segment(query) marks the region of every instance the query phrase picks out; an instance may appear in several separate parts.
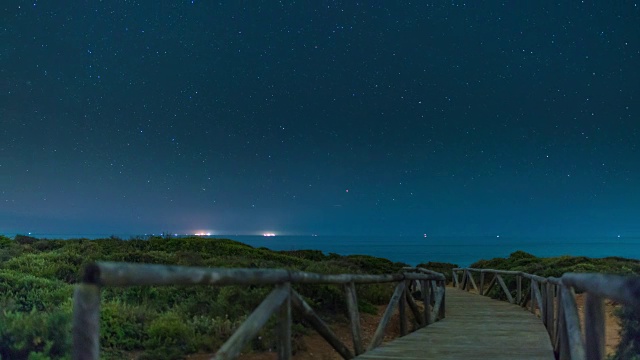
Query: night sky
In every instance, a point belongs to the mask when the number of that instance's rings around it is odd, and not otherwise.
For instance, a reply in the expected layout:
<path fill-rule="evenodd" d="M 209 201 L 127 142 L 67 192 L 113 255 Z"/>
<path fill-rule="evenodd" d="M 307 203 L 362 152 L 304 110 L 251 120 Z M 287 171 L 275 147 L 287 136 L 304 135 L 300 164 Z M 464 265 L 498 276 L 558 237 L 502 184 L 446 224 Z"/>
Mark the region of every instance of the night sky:
<path fill-rule="evenodd" d="M 498 1 L 280 1 L 3 1 L 0 7 L 0 233 L 81 234 L 129 234 L 209 231 L 216 234 L 245 234 L 406 235 L 617 236 L 640 236 L 640 3 L 633 1 L 502 2 Z"/>

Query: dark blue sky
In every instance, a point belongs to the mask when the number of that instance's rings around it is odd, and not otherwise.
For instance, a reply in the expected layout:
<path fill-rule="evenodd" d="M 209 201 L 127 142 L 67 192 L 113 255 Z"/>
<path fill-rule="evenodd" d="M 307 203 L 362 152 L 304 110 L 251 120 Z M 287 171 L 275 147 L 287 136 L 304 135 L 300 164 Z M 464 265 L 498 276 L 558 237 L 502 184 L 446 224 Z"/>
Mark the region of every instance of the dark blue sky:
<path fill-rule="evenodd" d="M 51 2 L 5 0 L 0 8 L 0 233 L 79 233 L 104 234 L 211 231 L 215 233 L 366 234 L 504 235 L 640 235 L 640 3 L 632 1 L 618 2 L 481 2 L 294 1 L 113 1 Z"/>

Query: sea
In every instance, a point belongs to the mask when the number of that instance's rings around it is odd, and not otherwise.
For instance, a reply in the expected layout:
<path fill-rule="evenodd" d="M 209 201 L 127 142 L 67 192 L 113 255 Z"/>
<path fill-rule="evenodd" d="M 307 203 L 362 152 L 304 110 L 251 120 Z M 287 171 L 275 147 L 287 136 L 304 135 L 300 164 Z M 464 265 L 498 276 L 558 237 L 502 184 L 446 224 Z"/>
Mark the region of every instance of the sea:
<path fill-rule="evenodd" d="M 428 262 L 444 262 L 456 264 L 460 266 L 468 266 L 479 260 L 506 257 L 516 251 L 521 250 L 539 257 L 548 257 L 568 255 L 573 256 L 584 256 L 593 258 L 618 257 L 640 260 L 640 237 L 574 237 L 519 237 L 497 236 L 436 237 L 412 236 L 279 236 L 232 235 L 206 236 L 214 240 L 220 238 L 231 239 L 242 242 L 254 247 L 264 247 L 273 250 L 319 250 L 326 254 L 333 253 L 344 255 L 368 255 L 385 258 L 395 262 L 402 262 L 412 266 Z M 91 239 L 109 237 L 109 235 L 87 234 L 62 235 L 58 234 L 32 234 L 36 237 L 54 239 L 86 238 Z M 133 235 L 116 235 L 123 239 L 135 238 Z"/>

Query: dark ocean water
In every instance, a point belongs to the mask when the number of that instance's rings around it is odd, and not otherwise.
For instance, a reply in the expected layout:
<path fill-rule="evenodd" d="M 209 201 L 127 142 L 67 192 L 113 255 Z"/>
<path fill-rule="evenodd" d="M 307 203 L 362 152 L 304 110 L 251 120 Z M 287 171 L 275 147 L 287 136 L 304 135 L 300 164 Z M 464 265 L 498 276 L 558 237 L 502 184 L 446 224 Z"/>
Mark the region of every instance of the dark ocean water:
<path fill-rule="evenodd" d="M 381 257 L 414 265 L 423 262 L 433 261 L 454 263 L 460 266 L 467 266 L 478 260 L 509 256 L 514 251 L 521 250 L 540 257 L 568 255 L 574 256 L 601 257 L 616 256 L 640 260 L 640 237 L 561 238 L 489 237 L 438 237 L 384 236 L 376 237 L 354 236 L 276 236 L 272 237 L 239 235 L 211 236 L 211 238 L 227 238 L 239 241 L 255 247 L 264 247 L 274 250 L 302 250 L 307 249 L 320 250 L 326 253 L 335 253 L 343 255 L 363 254 Z M 39 238 L 90 238 L 109 237 L 102 235 L 71 235 L 37 234 Z M 124 240 L 132 236 L 120 235 Z"/>
<path fill-rule="evenodd" d="M 398 237 L 340 237 L 318 236 L 278 236 L 274 237 L 252 236 L 233 236 L 232 238 L 255 247 L 265 247 L 275 250 L 288 250 L 313 249 L 345 255 L 354 254 L 365 254 L 407 263 L 411 265 L 431 261 L 455 263 L 461 266 L 467 266 L 478 260 L 499 257 L 506 257 L 513 252 L 521 250 L 540 257 L 558 256 L 565 255 L 595 257 L 617 256 L 635 259 L 640 259 L 640 237 L 628 238 L 524 238 L 494 237 L 412 237 L 408 236 Z"/>

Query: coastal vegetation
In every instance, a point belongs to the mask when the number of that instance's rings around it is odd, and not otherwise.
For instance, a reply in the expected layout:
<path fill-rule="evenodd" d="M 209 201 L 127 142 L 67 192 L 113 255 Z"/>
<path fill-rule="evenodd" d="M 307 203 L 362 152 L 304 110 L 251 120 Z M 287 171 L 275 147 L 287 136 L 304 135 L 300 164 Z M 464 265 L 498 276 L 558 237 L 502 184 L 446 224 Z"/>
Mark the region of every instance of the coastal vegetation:
<path fill-rule="evenodd" d="M 148 239 L 44 240 L 19 235 L 12 239 L 0 235 L 0 359 L 65 359 L 69 357 L 73 285 L 81 279 L 83 266 L 95 261 L 108 261 L 212 267 L 278 268 L 328 274 L 350 273 L 375 274 L 395 273 L 408 265 L 365 255 L 343 256 L 311 250 L 301 251 L 274 251 L 264 248 L 255 248 L 232 240 L 195 237 L 152 237 Z M 191 353 L 215 351 L 233 332 L 270 291 L 270 287 L 258 286 L 175 286 L 153 287 L 103 288 L 101 307 L 101 345 L 103 358 L 122 358 L 133 353 L 140 359 L 177 359 Z M 342 287 L 329 285 L 295 285 L 296 289 L 314 309 L 328 319 L 346 318 L 346 306 Z M 393 291 L 393 284 L 358 285 L 359 308 L 361 312 L 377 312 L 377 306 L 387 303 Z M 275 340 L 267 327 L 246 351 L 264 351 L 274 347 Z M 294 350 L 305 349 L 301 337 L 308 332 L 306 324 L 299 322 L 294 325 Z"/>
<path fill-rule="evenodd" d="M 83 266 L 95 261 L 111 261 L 213 267 L 281 268 L 318 273 L 386 274 L 400 271 L 406 264 L 364 255 L 345 256 L 313 250 L 279 251 L 253 247 L 233 240 L 196 237 L 158 237 L 124 240 L 113 237 L 104 239 L 44 240 L 21 235 L 11 238 L 0 236 L 0 359 L 69 359 L 71 340 L 70 335 L 73 285 L 81 279 Z M 255 286 L 176 286 L 154 287 L 103 288 L 101 306 L 101 345 L 103 358 L 178 359 L 193 353 L 215 351 L 233 332 L 269 292 L 271 287 Z M 640 261 L 618 258 L 595 259 L 580 257 L 539 258 L 518 250 L 509 257 L 477 261 L 472 267 L 522 271 L 543 276 L 560 276 L 566 272 L 601 272 L 619 274 L 640 274 Z M 346 320 L 346 306 L 342 287 L 327 285 L 295 285 L 296 289 L 317 312 L 330 321 Z M 618 313 L 622 322 L 621 344 L 613 359 L 631 359 L 640 352 L 640 325 L 637 314 L 622 308 Z M 358 285 L 359 308 L 361 312 L 375 313 L 378 305 L 386 304 L 393 291 L 393 284 Z M 274 348 L 275 340 L 270 329 L 272 323 L 254 340 L 246 351 L 267 351 Z M 305 350 L 303 336 L 310 331 L 305 323 L 298 321 L 293 326 L 293 351 Z M 450 280 L 454 264 L 427 262 L 418 266 L 441 272 Z M 492 296 L 497 297 L 501 294 L 496 291 Z"/>

